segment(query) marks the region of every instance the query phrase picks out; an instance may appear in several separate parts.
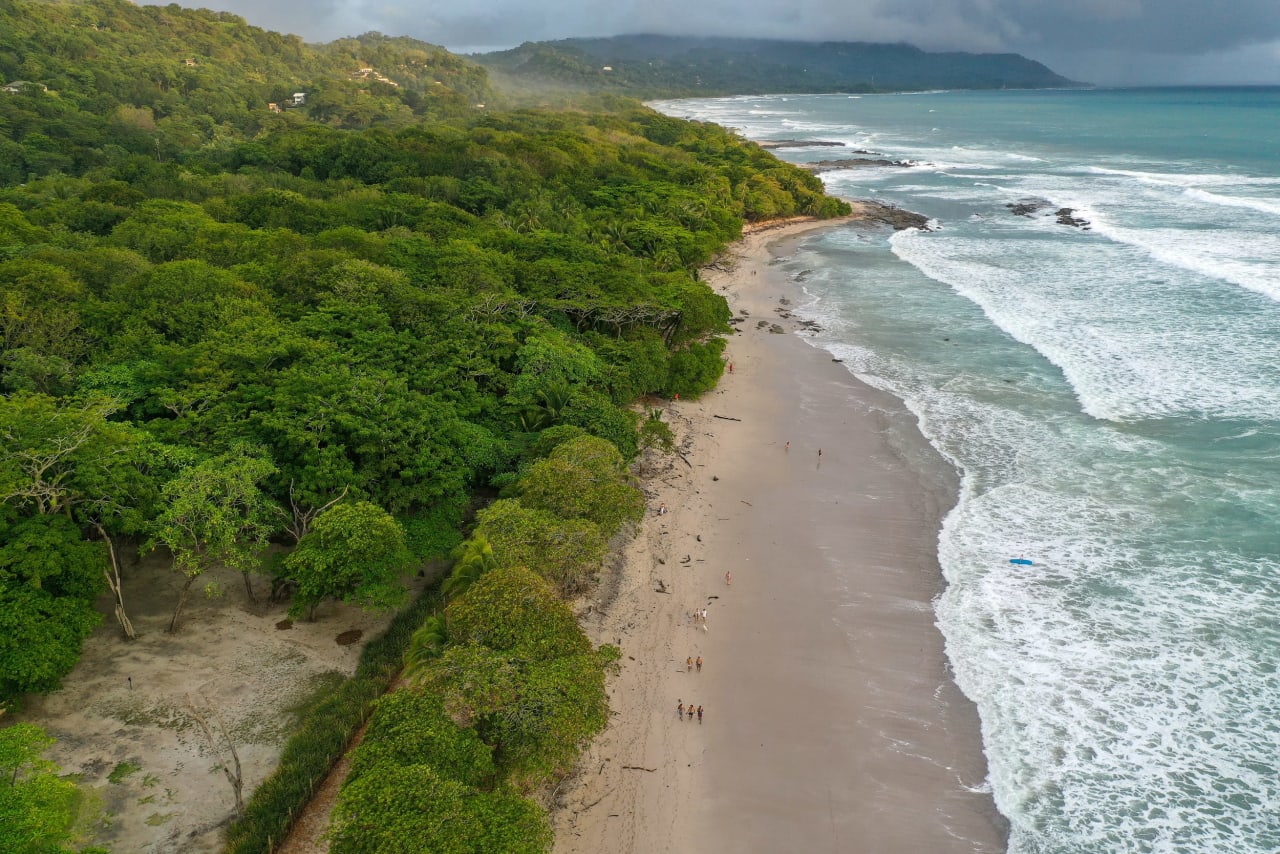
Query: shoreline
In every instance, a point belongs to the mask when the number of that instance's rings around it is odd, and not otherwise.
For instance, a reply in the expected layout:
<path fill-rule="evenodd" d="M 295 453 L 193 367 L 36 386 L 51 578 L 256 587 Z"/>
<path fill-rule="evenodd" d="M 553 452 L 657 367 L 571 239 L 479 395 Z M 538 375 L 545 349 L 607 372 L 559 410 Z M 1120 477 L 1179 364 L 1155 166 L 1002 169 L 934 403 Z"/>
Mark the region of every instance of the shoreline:
<path fill-rule="evenodd" d="M 986 771 L 976 711 L 953 683 L 931 604 L 944 586 L 936 555 L 939 525 L 957 497 L 957 475 L 931 450 L 901 402 L 860 382 L 826 352 L 798 338 L 799 321 L 779 316 L 797 287 L 769 264 L 807 232 L 877 219 L 864 205 L 840 220 L 787 220 L 751 229 L 703 278 L 728 298 L 739 322 L 724 354 L 736 369 L 699 401 L 666 403 L 664 409 L 685 455 L 647 460 L 643 484 L 651 512 L 664 502 L 670 513 L 651 513 L 585 608 L 583 626 L 595 642 L 621 646 L 623 671 L 609 683 L 614 721 L 584 754 L 577 772 L 553 792 L 557 852 L 769 851 L 803 848 L 838 851 L 1004 851 L 1008 832 L 984 786 Z M 706 707 L 706 723 L 675 719 L 677 701 Z M 704 656 L 703 672 L 686 672 L 686 656 Z M 707 625 L 695 625 L 690 612 L 707 607 Z"/>

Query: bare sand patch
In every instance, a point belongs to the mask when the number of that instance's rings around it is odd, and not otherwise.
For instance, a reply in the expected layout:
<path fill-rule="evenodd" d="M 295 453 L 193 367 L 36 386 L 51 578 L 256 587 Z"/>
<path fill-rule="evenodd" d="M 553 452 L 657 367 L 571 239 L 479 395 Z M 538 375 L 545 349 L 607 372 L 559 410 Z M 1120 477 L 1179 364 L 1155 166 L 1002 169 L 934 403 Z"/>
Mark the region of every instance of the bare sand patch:
<path fill-rule="evenodd" d="M 31 699 L 17 719 L 42 725 L 57 741 L 47 756 L 79 779 L 104 814 L 92 827 L 93 842 L 116 852 L 216 852 L 222 849 L 222 831 L 234 817 L 234 794 L 220 767 L 230 756 L 222 749 L 215 752 L 188 709 L 189 697 L 217 734 L 220 720 L 235 743 L 243 769 L 245 799 L 276 768 L 282 747 L 308 701 L 329 691 L 356 668 L 363 643 L 381 632 L 391 617 L 332 602 L 320 606 L 316 622 L 286 621 L 287 604 L 268 605 L 266 579 L 254 578 L 259 604 L 249 604 L 239 572 L 209 571 L 197 583 L 215 582 L 224 593 L 211 599 L 193 590 L 177 634 L 165 633 L 182 581 L 165 555 L 153 555 L 124 568 L 125 602 L 139 638 L 125 641 L 105 599 L 100 604 L 105 620 L 85 643 L 83 657 L 56 693 Z M 359 643 L 339 644 L 340 634 L 361 631 Z M 416 595 L 423 583 L 415 578 L 412 592 Z"/>

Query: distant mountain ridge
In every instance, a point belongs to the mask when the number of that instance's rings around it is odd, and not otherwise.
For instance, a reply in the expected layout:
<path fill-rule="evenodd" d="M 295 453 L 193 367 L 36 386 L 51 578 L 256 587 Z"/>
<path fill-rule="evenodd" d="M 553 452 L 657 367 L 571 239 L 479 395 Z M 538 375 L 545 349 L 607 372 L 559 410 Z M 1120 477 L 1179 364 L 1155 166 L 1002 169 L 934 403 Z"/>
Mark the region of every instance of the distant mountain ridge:
<path fill-rule="evenodd" d="M 527 42 L 511 50 L 476 55 L 471 58 L 519 85 L 575 88 L 623 93 L 644 97 L 753 94 L 760 93 L 917 91 L 932 89 L 978 89 L 1070 87 L 1082 85 L 1060 75 L 1040 63 L 1017 54 L 930 53 L 909 45 L 860 42 L 808 42 L 710 37 L 680 37 L 640 34 L 601 38 L 575 38 L 544 42 Z"/>

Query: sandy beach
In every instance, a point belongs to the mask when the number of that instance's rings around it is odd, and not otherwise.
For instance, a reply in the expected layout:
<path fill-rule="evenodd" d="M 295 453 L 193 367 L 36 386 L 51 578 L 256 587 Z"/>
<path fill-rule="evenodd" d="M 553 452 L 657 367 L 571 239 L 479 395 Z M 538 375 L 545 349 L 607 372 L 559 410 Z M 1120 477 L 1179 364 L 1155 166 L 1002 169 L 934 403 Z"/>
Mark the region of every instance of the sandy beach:
<path fill-rule="evenodd" d="M 583 611 L 585 627 L 596 641 L 619 644 L 623 670 L 610 684 L 614 720 L 556 792 L 556 852 L 572 852 L 995 852 L 1004 850 L 1004 825 L 983 785 L 986 773 L 975 710 L 952 683 L 930 603 L 943 586 L 935 557 L 939 522 L 955 498 L 956 476 L 930 449 L 899 402 L 870 388 L 796 334 L 798 321 L 780 316 L 799 289 L 769 265 L 808 230 L 864 226 L 806 221 L 757 232 L 738 244 L 705 278 L 728 298 L 740 321 L 725 353 L 734 370 L 704 399 L 665 406 L 683 454 L 649 462 L 644 482 L 651 513 Z M 677 703 L 704 707 L 704 719 L 677 718 Z M 695 623 L 692 612 L 707 608 L 706 626 Z M 704 659 L 702 670 L 686 668 L 687 657 Z"/>

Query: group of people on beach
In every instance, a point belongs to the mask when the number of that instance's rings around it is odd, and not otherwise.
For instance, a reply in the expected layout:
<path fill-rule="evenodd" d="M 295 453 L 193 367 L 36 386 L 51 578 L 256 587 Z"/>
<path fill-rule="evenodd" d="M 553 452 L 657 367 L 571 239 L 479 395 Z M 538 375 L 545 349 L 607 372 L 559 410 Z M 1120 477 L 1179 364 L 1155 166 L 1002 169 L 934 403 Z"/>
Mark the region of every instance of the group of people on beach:
<path fill-rule="evenodd" d="M 687 712 L 688 720 L 692 720 L 696 713 L 697 718 L 700 724 L 702 723 L 704 711 L 703 706 L 699 705 L 695 708 L 692 702 L 686 707 L 680 699 L 677 706 L 678 719 L 683 720 Z"/>

